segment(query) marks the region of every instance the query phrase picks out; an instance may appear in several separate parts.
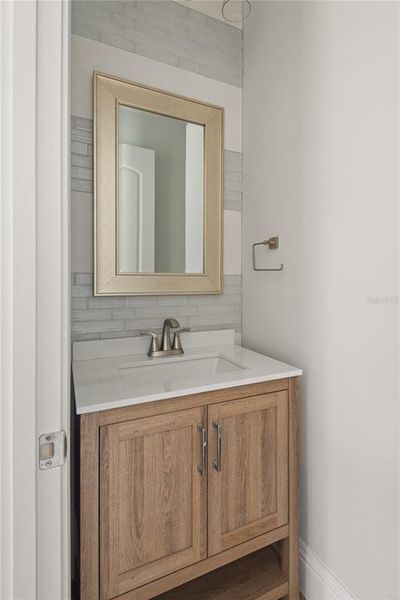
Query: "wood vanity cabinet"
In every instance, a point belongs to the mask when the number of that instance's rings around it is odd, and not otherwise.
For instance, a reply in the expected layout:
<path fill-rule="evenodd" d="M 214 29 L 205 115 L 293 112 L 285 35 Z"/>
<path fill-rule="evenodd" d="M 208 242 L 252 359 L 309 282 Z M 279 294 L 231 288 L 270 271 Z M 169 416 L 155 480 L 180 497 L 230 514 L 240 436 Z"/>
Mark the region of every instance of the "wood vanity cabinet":
<path fill-rule="evenodd" d="M 207 556 L 206 479 L 197 469 L 201 459 L 197 428 L 205 423 L 205 408 L 194 408 L 171 413 L 133 420 L 102 427 L 100 432 L 100 589 L 102 598 L 111 599 L 160 577 L 199 561 Z"/>
<path fill-rule="evenodd" d="M 111 600 L 182 599 L 276 600 L 286 596 L 291 600 L 298 599 L 297 512 L 297 455 L 296 382 L 294 378 L 245 386 L 94 413 L 81 416 L 81 600 Z M 280 541 L 280 553 L 271 545 Z"/>
<path fill-rule="evenodd" d="M 210 438 L 208 480 L 208 555 L 211 556 L 286 524 L 288 517 L 288 456 L 287 447 L 288 393 L 284 391 L 211 405 L 208 410 L 208 429 Z M 217 452 L 219 429 L 221 441 L 221 464 L 217 465 Z"/>

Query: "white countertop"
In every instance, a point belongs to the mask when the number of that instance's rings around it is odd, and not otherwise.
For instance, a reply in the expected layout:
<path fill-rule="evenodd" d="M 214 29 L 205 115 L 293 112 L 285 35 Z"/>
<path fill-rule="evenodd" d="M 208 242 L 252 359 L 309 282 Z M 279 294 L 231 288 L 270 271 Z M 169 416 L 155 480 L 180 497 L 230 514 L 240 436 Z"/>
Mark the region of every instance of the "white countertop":
<path fill-rule="evenodd" d="M 73 373 L 77 415 L 88 413 L 220 389 L 297 376 L 302 375 L 302 370 L 274 359 L 252 351 L 235 344 L 233 330 L 197 332 L 181 334 L 184 355 L 152 359 L 146 355 L 149 344 L 149 338 L 126 338 L 85 342 L 78 342 L 73 345 Z M 221 359 L 223 364 L 231 365 L 234 371 L 205 374 L 200 372 L 194 373 L 189 370 L 185 377 L 171 377 L 172 370 L 180 372 L 178 365 L 182 366 L 182 362 L 196 364 L 194 361 L 201 359 L 204 364 Z M 170 376 L 168 381 L 134 378 L 140 371 L 146 371 L 145 366 L 169 365 Z"/>

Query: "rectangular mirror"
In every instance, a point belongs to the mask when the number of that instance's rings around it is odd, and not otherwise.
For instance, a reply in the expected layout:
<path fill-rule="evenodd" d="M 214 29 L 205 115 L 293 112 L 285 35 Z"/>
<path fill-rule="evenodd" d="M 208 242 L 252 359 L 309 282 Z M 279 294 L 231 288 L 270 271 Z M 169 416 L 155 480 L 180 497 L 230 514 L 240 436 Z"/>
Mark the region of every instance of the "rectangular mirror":
<path fill-rule="evenodd" d="M 222 242 L 222 161 L 223 109 L 161 91 L 148 88 L 95 72 L 95 295 L 103 295 L 221 293 L 222 289 L 221 280 Z"/>

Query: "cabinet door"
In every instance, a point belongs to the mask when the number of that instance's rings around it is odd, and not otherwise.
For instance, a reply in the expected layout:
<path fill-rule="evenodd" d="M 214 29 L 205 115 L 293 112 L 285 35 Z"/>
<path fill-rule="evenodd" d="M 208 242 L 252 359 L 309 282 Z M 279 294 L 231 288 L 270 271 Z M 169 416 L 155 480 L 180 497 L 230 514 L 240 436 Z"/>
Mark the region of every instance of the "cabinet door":
<path fill-rule="evenodd" d="M 209 434 L 208 503 L 208 555 L 213 555 L 287 523 L 288 513 L 288 392 L 278 392 L 209 406 L 208 419 Z"/>
<path fill-rule="evenodd" d="M 100 431 L 100 587 L 102 600 L 108 600 L 162 576 L 198 561 L 206 556 L 206 478 L 198 467 L 201 463 L 201 432 L 197 427 L 206 425 L 206 411 L 203 407 L 131 421 L 102 427 Z"/>

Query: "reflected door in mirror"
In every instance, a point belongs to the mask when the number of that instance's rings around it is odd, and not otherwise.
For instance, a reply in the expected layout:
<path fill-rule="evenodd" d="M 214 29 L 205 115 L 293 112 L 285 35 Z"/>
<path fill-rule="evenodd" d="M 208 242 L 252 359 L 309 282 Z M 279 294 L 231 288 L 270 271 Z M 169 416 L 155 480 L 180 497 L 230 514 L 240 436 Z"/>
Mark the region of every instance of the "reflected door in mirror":
<path fill-rule="evenodd" d="M 119 273 L 204 273 L 204 126 L 120 104 L 118 112 L 118 192 L 117 260 Z"/>

